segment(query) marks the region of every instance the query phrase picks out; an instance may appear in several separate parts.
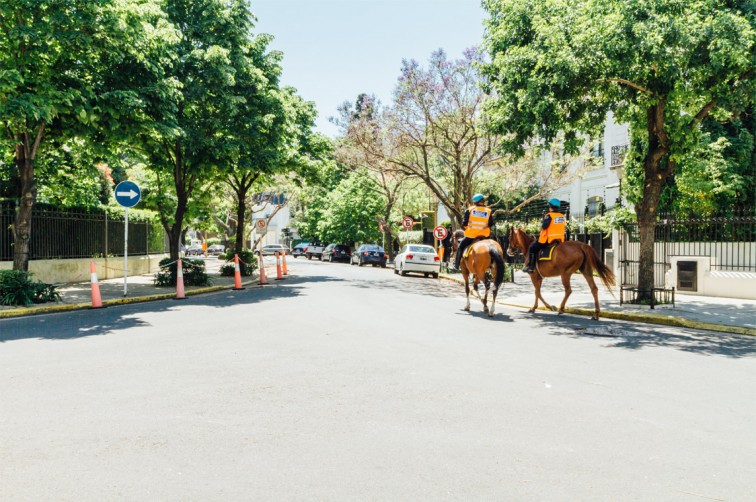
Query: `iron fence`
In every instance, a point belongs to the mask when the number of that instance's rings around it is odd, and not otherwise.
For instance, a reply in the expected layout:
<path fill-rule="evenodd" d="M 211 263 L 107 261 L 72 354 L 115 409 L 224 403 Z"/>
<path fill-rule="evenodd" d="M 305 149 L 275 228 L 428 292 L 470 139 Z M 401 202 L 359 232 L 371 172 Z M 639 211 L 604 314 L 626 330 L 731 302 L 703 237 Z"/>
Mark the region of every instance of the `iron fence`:
<path fill-rule="evenodd" d="M 48 259 L 85 258 L 99 256 L 124 256 L 124 217 L 113 216 L 101 211 L 86 211 L 48 207 L 40 205 L 34 208 L 32 216 L 32 235 L 30 245 L 30 259 Z M 168 249 L 167 238 L 161 225 L 145 221 L 129 220 L 128 255 L 141 255 L 163 253 Z M 15 204 L 0 204 L 0 261 L 13 260 L 13 239 L 12 226 L 15 220 L 16 211 Z"/>
<path fill-rule="evenodd" d="M 654 282 L 656 287 L 663 287 L 666 272 L 671 268 L 671 257 L 676 256 L 705 257 L 709 258 L 711 271 L 756 272 L 756 215 L 751 209 L 729 217 L 695 218 L 682 218 L 671 215 L 662 216 L 655 226 L 654 265 Z M 637 284 L 640 246 L 638 223 L 624 225 L 619 237 L 621 276 L 622 284 Z"/>

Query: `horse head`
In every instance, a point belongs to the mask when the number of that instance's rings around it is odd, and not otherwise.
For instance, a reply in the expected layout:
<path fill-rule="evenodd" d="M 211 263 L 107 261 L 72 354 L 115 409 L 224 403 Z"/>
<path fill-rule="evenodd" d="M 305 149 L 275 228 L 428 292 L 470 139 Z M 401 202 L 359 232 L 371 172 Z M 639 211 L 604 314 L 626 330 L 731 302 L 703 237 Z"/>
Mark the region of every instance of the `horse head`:
<path fill-rule="evenodd" d="M 529 246 L 529 238 L 521 228 L 517 228 L 513 226 L 510 230 L 509 245 L 507 248 L 507 253 L 509 257 L 514 257 L 518 251 L 522 252 L 524 255 L 527 251 Z"/>

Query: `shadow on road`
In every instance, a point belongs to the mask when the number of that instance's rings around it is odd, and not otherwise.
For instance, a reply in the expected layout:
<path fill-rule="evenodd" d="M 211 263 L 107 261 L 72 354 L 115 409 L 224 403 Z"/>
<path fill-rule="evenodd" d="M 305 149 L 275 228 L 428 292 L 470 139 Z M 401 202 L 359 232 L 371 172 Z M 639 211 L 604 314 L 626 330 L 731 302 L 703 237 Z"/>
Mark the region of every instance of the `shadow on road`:
<path fill-rule="evenodd" d="M 38 339 L 67 340 L 109 334 L 116 331 L 150 325 L 136 316 L 142 313 L 153 313 L 166 312 L 179 307 L 190 306 L 202 306 L 220 309 L 242 305 L 252 305 L 272 300 L 296 297 L 302 295 L 303 286 L 310 283 L 338 282 L 342 279 L 324 276 L 290 277 L 282 281 L 264 286 L 249 286 L 242 291 L 227 290 L 195 296 L 190 296 L 183 300 L 167 300 L 111 306 L 103 309 L 74 311 L 0 320 L 0 343 L 25 339 Z"/>

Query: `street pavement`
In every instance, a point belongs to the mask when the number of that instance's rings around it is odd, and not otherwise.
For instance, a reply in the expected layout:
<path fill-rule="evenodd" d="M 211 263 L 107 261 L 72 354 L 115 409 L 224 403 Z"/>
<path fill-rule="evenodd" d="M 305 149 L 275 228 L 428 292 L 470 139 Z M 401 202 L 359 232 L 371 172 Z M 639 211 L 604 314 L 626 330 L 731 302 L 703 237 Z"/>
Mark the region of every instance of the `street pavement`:
<path fill-rule="evenodd" d="M 673 327 L 536 312 L 500 305 L 493 319 L 483 315 L 478 301 L 465 313 L 462 287 L 449 281 L 397 276 L 389 270 L 299 260 L 290 260 L 291 277 L 271 285 L 192 296 L 183 302 L 169 300 L 0 320 L 0 500 L 716 500 L 756 500 L 756 443 L 752 426 L 756 410 L 752 384 L 756 369 L 756 338 Z"/>
<path fill-rule="evenodd" d="M 620 295 L 618 287 L 609 292 L 597 279 L 601 309 L 607 315 L 636 322 L 668 324 L 735 333 L 756 335 L 756 300 L 708 297 L 677 293 L 674 305 L 657 305 L 653 310 L 647 306 L 620 304 Z M 100 281 L 100 289 L 103 302 L 129 302 L 161 295 L 171 295 L 176 292 L 171 288 L 153 286 L 153 275 L 128 277 L 128 296 L 123 296 L 123 278 Z M 89 282 L 59 285 L 62 301 L 60 305 L 45 304 L 28 307 L 0 307 L 0 317 L 44 313 L 78 305 L 86 307 L 91 301 L 91 286 Z M 511 306 L 530 308 L 534 302 L 534 291 L 528 275 L 517 269 L 513 283 L 509 282 L 502 286 L 498 300 Z M 566 305 L 571 313 L 591 314 L 594 307 L 592 294 L 581 275 L 575 275 L 571 282 L 573 291 Z M 213 286 L 229 288 L 234 285 L 234 277 L 220 277 L 219 269 L 223 261 L 213 257 L 205 258 L 206 268 Z M 563 290 L 560 278 L 549 278 L 543 281 L 542 294 L 551 304 L 558 307 L 563 297 Z M 276 277 L 275 258 L 265 257 L 267 277 L 272 281 Z M 458 282 L 462 280 L 460 274 L 443 274 L 445 278 Z M 295 264 L 306 260 L 289 256 L 286 264 Z M 193 286 L 185 288 L 187 292 L 203 291 L 207 288 Z M 244 278 L 245 284 L 251 284 L 259 279 L 256 274 L 253 278 Z"/>

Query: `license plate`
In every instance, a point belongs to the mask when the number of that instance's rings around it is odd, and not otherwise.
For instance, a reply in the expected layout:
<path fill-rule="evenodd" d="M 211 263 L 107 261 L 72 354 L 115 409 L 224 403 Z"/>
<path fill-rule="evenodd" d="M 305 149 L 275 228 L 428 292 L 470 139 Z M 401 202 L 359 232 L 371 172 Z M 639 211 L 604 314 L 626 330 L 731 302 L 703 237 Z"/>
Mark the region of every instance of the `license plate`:
<path fill-rule="evenodd" d="M 426 257 L 420 257 L 420 260 L 422 261 L 426 261 L 429 259 Z"/>

